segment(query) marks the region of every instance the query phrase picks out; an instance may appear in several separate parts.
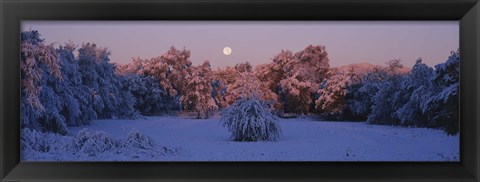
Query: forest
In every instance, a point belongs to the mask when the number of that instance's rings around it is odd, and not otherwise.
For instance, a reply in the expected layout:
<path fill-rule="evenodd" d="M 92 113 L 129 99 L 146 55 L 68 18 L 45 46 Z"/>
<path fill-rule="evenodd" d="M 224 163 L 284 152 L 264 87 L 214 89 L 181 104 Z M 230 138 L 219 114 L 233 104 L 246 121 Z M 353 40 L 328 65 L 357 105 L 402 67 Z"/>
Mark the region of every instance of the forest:
<path fill-rule="evenodd" d="M 430 67 L 419 58 L 412 68 L 406 68 L 399 59 L 386 60 L 386 65 L 373 65 L 365 63 L 331 67 L 326 47 L 322 45 L 307 45 L 302 51 L 279 50 L 278 54 L 263 64 L 253 66 L 248 62 L 229 67 L 212 69 L 208 60 L 199 65 L 193 65 L 190 59 L 190 50 L 172 47 L 157 57 L 146 59 L 134 58 L 130 64 L 121 65 L 112 62 L 109 57 L 110 51 L 93 43 L 84 43 L 80 45 L 68 43 L 56 47 L 52 44 L 46 44 L 37 30 L 21 32 L 21 123 L 23 147 L 33 147 L 36 139 L 52 134 L 64 136 L 70 135 L 69 126 L 88 126 L 100 119 L 128 119 L 133 120 L 147 116 L 157 116 L 174 115 L 180 113 L 194 113 L 196 119 L 207 119 L 219 112 L 225 113 L 233 105 L 245 98 L 253 98 L 258 100 L 273 113 L 271 117 L 290 118 L 309 116 L 319 121 L 355 121 L 375 125 L 381 125 L 441 129 L 447 135 L 458 135 L 459 128 L 459 51 L 452 51 L 443 63 Z M 126 148 L 146 149 L 153 146 L 149 141 L 148 137 L 137 131 L 132 131 L 125 141 L 113 141 L 108 145 Z M 82 134 L 84 140 L 79 136 L 73 137 L 77 145 L 87 145 L 85 137 L 91 137 L 109 140 L 101 133 L 84 130 Z M 160 149 L 165 153 L 171 149 Z"/>

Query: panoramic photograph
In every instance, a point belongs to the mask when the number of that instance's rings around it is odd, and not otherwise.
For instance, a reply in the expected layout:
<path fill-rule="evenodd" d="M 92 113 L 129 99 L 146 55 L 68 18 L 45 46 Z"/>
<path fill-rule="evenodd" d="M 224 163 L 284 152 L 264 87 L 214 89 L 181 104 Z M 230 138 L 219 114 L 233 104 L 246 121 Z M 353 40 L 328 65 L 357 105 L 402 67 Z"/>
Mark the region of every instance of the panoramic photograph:
<path fill-rule="evenodd" d="M 167 162 L 176 161 L 275 161 L 420 162 L 460 162 L 459 86 L 460 60 L 458 21 L 189 21 L 21 21 L 21 86 L 20 149 L 22 161 L 60 161 L 64 162 L 127 161 Z"/>

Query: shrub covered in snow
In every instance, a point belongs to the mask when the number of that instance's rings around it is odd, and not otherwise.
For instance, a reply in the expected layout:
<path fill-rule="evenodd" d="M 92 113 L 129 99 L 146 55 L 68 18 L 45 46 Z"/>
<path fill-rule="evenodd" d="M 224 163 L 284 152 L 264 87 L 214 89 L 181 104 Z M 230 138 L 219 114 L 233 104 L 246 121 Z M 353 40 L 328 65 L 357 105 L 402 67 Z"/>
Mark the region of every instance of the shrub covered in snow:
<path fill-rule="evenodd" d="M 132 131 L 128 133 L 126 141 L 125 145 L 126 144 L 132 147 L 144 149 L 150 149 L 154 147 L 155 146 L 153 140 L 149 137 L 145 135 L 138 130 L 136 129 L 132 129 Z"/>
<path fill-rule="evenodd" d="M 174 151 L 165 147 L 161 148 L 157 147 L 151 139 L 139 131 L 134 129 L 128 134 L 126 139 L 117 139 L 108 135 L 105 131 L 91 131 L 87 129 L 80 130 L 76 136 L 65 136 L 53 133 L 48 133 L 38 132 L 37 130 L 23 129 L 21 134 L 22 160 L 31 161 L 103 161 L 120 160 L 124 161 L 145 160 L 157 160 L 162 158 L 165 154 Z"/>
<path fill-rule="evenodd" d="M 281 129 L 279 124 L 278 117 L 272 113 L 267 104 L 257 97 L 253 96 L 239 99 L 222 112 L 221 122 L 222 126 L 226 127 L 232 133 L 231 138 L 235 141 L 274 141 L 278 140 L 281 134 Z"/>
<path fill-rule="evenodd" d="M 56 160 L 69 159 L 74 153 L 79 152 L 74 137 L 64 136 L 58 134 L 52 133 L 48 133 L 38 132 L 37 130 L 33 130 L 26 128 L 21 130 L 21 156 L 22 160 Z"/>
<path fill-rule="evenodd" d="M 75 139 L 76 144 L 79 149 L 79 152 L 83 153 L 89 156 L 96 156 L 97 154 L 105 152 L 113 149 L 119 146 L 120 143 L 111 138 L 107 133 L 100 131 L 90 131 L 87 129 L 82 129 L 77 135 Z"/>

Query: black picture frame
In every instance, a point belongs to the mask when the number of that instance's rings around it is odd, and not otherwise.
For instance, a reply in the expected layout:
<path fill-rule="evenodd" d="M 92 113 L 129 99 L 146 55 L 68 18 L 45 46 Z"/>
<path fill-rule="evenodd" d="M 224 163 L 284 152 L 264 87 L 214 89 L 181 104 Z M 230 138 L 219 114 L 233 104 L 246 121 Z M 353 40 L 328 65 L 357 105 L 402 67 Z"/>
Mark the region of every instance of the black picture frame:
<path fill-rule="evenodd" d="M 146 180 L 161 181 L 243 181 L 247 180 L 258 181 L 435 181 L 480 181 L 479 164 L 479 103 L 480 13 L 480 3 L 476 0 L 312 0 L 157 0 L 111 0 L 0 0 L 0 39 L 1 43 L 0 78 L 0 181 L 116 181 L 123 180 L 142 181 Z M 460 137 L 461 141 L 460 162 L 334 162 L 157 162 L 68 162 L 64 163 L 48 162 L 20 162 L 19 124 L 20 74 L 20 20 L 233 20 L 237 21 L 246 20 L 365 20 L 458 20 L 460 25 L 461 82 L 460 87 Z"/>

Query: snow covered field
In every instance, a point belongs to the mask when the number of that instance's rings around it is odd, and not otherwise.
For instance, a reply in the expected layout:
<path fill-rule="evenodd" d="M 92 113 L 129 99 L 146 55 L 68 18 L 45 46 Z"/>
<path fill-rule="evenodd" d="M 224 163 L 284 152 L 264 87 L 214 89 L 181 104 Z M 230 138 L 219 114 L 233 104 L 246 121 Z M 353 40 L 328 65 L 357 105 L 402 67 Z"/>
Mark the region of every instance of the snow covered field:
<path fill-rule="evenodd" d="M 219 117 L 208 119 L 191 119 L 183 117 L 169 116 L 162 117 L 147 117 L 143 119 L 131 120 L 97 120 L 87 129 L 104 131 L 115 138 L 124 138 L 134 127 L 152 139 L 158 147 L 165 147 L 175 152 L 162 156 L 160 160 L 167 161 L 459 161 L 459 136 L 448 136 L 441 130 L 422 128 L 411 128 L 377 125 L 369 125 L 362 122 L 336 122 L 314 121 L 310 119 L 280 119 L 283 134 L 278 142 L 235 142 L 230 140 L 230 133 L 219 124 Z M 70 132 L 75 135 L 85 127 L 69 127 Z"/>

